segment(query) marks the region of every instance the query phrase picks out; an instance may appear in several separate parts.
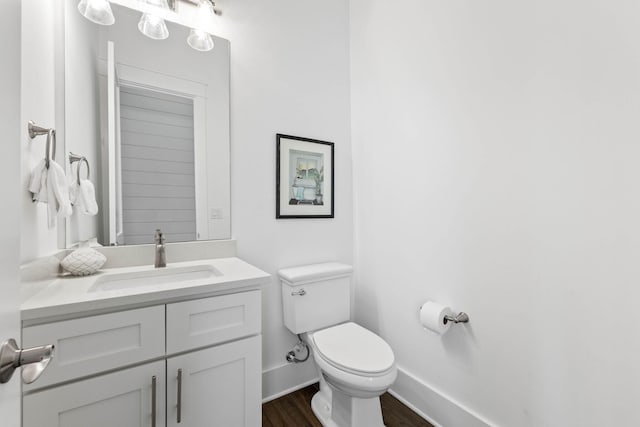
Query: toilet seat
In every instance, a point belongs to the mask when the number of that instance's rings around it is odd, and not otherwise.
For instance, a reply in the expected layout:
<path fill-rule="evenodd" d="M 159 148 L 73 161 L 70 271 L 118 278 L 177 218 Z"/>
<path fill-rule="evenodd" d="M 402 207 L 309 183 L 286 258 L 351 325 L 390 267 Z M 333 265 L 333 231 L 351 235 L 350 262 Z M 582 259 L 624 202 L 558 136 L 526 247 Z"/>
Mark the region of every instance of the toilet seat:
<path fill-rule="evenodd" d="M 342 324 L 318 331 L 313 333 L 313 340 L 318 354 L 325 362 L 338 369 L 355 375 L 368 376 L 382 376 L 388 373 L 394 366 L 395 358 L 392 350 L 386 341 L 374 333 L 353 322 Z"/>

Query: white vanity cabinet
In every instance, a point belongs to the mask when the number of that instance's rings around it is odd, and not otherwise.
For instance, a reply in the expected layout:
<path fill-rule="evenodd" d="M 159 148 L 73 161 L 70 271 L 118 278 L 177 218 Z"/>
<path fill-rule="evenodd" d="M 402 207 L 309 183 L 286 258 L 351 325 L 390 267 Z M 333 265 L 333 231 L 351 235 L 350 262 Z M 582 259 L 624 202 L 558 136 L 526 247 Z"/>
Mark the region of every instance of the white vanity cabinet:
<path fill-rule="evenodd" d="M 23 427 L 100 427 L 104 426 L 133 427 L 197 427 L 214 426 L 253 427 L 261 423 L 261 299 L 259 289 L 246 292 L 175 302 L 138 309 L 30 326 L 23 329 L 23 342 L 27 347 L 31 342 L 44 339 L 57 345 L 54 359 L 39 381 L 23 388 Z"/>

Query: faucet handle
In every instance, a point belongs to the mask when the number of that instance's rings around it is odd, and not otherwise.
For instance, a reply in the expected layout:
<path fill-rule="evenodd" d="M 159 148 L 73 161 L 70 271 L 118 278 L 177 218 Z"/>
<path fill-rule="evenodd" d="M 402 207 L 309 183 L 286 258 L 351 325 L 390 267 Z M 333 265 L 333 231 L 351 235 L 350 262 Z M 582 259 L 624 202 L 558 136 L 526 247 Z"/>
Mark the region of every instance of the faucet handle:
<path fill-rule="evenodd" d="M 155 233 L 155 237 L 154 237 L 156 244 L 163 244 L 165 239 L 161 230 L 162 229 L 156 229 Z"/>

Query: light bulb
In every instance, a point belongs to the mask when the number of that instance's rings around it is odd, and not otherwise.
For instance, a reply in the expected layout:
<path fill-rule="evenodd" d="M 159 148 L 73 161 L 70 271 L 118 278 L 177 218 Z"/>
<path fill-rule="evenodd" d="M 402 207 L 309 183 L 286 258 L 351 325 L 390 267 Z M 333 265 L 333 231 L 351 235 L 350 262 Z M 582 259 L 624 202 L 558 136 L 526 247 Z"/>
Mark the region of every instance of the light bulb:
<path fill-rule="evenodd" d="M 166 39 L 169 35 L 169 34 L 165 21 L 155 15 L 147 13 L 144 13 L 141 18 L 138 24 L 138 30 L 145 35 L 150 38 L 158 40 Z"/>
<path fill-rule="evenodd" d="M 146 36 L 153 39 L 160 40 L 168 38 L 169 34 L 165 21 L 157 15 L 153 13 L 153 9 L 156 8 L 170 10 L 168 6 L 167 0 L 145 0 L 146 4 L 152 7 L 145 9 L 145 10 L 138 24 L 138 30 Z"/>
<path fill-rule="evenodd" d="M 80 0 L 78 7 L 79 12 L 86 18 L 97 24 L 104 25 L 114 25 L 115 19 L 108 0 Z"/>
<path fill-rule="evenodd" d="M 211 35 L 206 32 L 202 30 L 196 29 L 191 29 L 190 33 L 187 39 L 189 46 L 196 50 L 201 51 L 211 51 L 214 47 L 214 43 Z"/>

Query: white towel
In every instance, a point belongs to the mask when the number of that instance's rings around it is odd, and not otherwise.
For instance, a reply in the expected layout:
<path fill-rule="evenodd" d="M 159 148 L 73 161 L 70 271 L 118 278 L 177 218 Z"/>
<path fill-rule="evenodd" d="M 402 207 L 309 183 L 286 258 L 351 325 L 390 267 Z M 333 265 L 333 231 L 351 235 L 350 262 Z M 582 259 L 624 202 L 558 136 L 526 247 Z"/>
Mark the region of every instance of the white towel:
<path fill-rule="evenodd" d="M 76 208 L 76 211 L 85 215 L 92 216 L 98 214 L 98 207 L 95 196 L 95 190 L 93 184 L 88 180 L 82 179 L 79 186 L 75 179 L 71 186 L 70 191 L 71 201 Z"/>
<path fill-rule="evenodd" d="M 56 216 L 60 218 L 65 218 L 71 216 L 72 210 L 67 183 L 66 175 L 64 169 L 56 162 L 50 159 L 47 177 L 47 199 L 49 215 L 49 228 L 54 228 L 56 224 Z"/>
<path fill-rule="evenodd" d="M 46 162 L 43 158 L 34 169 L 31 174 L 29 185 L 29 190 L 32 194 L 32 201 L 35 202 L 42 201 L 40 202 L 46 203 L 46 181 L 47 177 L 46 168 Z M 44 197 L 44 200 L 41 200 L 40 197 Z"/>
<path fill-rule="evenodd" d="M 70 216 L 72 212 L 66 180 L 65 172 L 61 166 L 51 159 L 47 170 L 44 159 L 36 167 L 32 173 L 29 185 L 29 190 L 32 194 L 32 201 L 48 204 L 48 227 L 51 229 L 55 227 L 57 218 L 64 218 Z"/>

